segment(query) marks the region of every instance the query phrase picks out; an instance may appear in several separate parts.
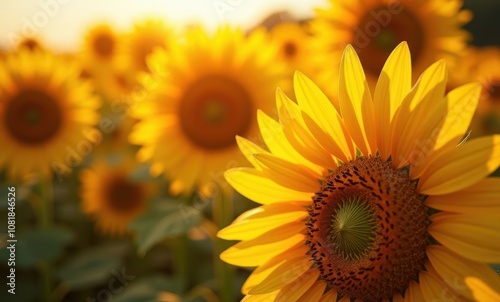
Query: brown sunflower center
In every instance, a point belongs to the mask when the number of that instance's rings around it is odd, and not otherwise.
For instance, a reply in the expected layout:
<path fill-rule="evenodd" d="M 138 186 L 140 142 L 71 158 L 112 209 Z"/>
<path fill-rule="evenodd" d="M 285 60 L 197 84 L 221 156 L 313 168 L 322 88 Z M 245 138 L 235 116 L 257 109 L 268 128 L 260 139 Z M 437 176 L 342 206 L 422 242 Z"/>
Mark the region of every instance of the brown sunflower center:
<path fill-rule="evenodd" d="M 20 44 L 19 46 L 20 48 L 24 48 L 31 51 L 37 50 L 41 50 L 42 48 L 40 44 L 36 39 L 32 38 L 25 38 Z"/>
<path fill-rule="evenodd" d="M 94 48 L 97 54 L 101 57 L 107 59 L 113 56 L 115 44 L 115 41 L 112 36 L 111 36 L 107 34 L 102 34 L 98 36 L 97 36 L 95 40 L 94 41 Z"/>
<path fill-rule="evenodd" d="M 500 103 L 500 80 L 494 80 L 490 82 L 485 90 L 487 91 L 490 101 L 494 102 L 495 103 Z"/>
<path fill-rule="evenodd" d="M 6 105 L 4 121 L 5 127 L 10 135 L 20 143 L 28 145 L 35 145 L 45 143 L 55 136 L 60 130 L 63 119 L 62 113 L 57 101 L 53 99 L 53 97 L 42 91 L 34 89 L 27 89 L 20 92 L 8 101 Z"/>
<path fill-rule="evenodd" d="M 144 204 L 144 200 L 145 196 L 142 186 L 127 179 L 123 177 L 117 177 L 111 181 L 108 185 L 105 193 L 106 195 L 106 200 L 109 206 L 114 210 L 119 213 L 127 213 L 131 212 L 135 210 Z"/>
<path fill-rule="evenodd" d="M 289 58 L 293 58 L 297 53 L 297 45 L 292 41 L 288 41 L 283 44 L 282 49 L 285 56 L 285 57 Z"/>
<path fill-rule="evenodd" d="M 411 52 L 413 61 L 417 61 L 422 52 L 425 43 L 424 34 L 424 30 L 420 20 L 407 8 L 400 4 L 396 7 L 392 5 L 378 7 L 369 11 L 361 20 L 355 30 L 353 40 L 353 45 L 357 51 L 361 62 L 366 71 L 378 76 L 387 58 L 394 48 L 402 41 L 407 41 Z"/>
<path fill-rule="evenodd" d="M 410 279 L 416 279 L 419 272 L 423 267 L 427 242 L 427 217 L 426 208 L 408 176 L 404 173 L 393 168 L 391 164 L 376 158 L 361 158 L 344 165 L 326 178 L 320 192 L 316 193 L 309 215 L 307 244 L 310 248 L 310 253 L 323 278 L 340 294 L 367 301 L 379 301 L 385 298 L 390 299 L 394 294 L 405 290 Z"/>
<path fill-rule="evenodd" d="M 213 150 L 219 150 L 235 145 L 235 135 L 245 135 L 251 124 L 253 111 L 251 98 L 247 91 L 237 82 L 229 78 L 222 76 L 215 75 L 203 78 L 195 82 L 187 88 L 182 98 L 180 105 L 180 124 L 184 133 L 192 143 L 204 149 Z"/>

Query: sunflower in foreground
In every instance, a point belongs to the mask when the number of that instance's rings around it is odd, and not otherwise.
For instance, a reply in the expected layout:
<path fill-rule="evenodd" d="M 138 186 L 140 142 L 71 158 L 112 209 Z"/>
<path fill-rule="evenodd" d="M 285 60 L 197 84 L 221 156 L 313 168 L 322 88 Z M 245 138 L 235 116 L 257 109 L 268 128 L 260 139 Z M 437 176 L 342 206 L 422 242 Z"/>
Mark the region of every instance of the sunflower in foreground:
<path fill-rule="evenodd" d="M 264 31 L 256 31 L 246 38 L 242 31 L 228 28 L 220 28 L 212 35 L 207 34 L 202 28 L 194 27 L 187 30 L 185 43 L 178 42 L 167 50 L 159 50 L 152 54 L 149 61 L 151 72 L 142 79 L 146 92 L 143 98 L 138 99 L 132 110 L 132 115 L 140 120 L 134 129 L 130 137 L 131 142 L 143 146 L 138 153 L 139 161 L 148 161 L 152 163 L 151 171 L 154 176 L 162 173 L 172 181 L 172 193 L 188 192 L 197 186 L 201 189 L 201 194 L 212 194 L 213 184 L 223 185 L 222 172 L 231 167 L 238 166 L 245 161 L 241 155 L 234 139 L 236 135 L 255 138 L 258 134 L 257 122 L 253 114 L 258 107 L 269 113 L 274 105 L 267 101 L 274 95 L 274 89 L 284 78 L 284 66 L 274 62 L 276 48 L 266 46 L 266 36 Z M 269 120 L 261 120 L 260 123 L 266 124 Z"/>
<path fill-rule="evenodd" d="M 154 189 L 151 184 L 135 181 L 131 177 L 136 167 L 132 160 L 122 160 L 119 164 L 111 165 L 102 159 L 100 159 L 90 167 L 82 171 L 80 177 L 82 184 L 81 192 L 83 212 L 95 217 L 97 226 L 103 233 L 111 235 L 123 235 L 126 231 L 126 225 L 139 215 L 144 212 L 147 206 Z"/>
<path fill-rule="evenodd" d="M 401 43 L 388 58 L 372 97 L 359 59 L 353 47 L 347 46 L 340 64 L 339 87 L 340 112 L 310 80 L 298 72 L 293 80 L 298 103 L 291 102 L 279 89 L 277 93 L 278 123 L 259 111 L 260 118 L 269 120 L 259 128 L 265 135 L 267 151 L 242 138 L 238 138 L 240 149 L 255 168 L 239 168 L 228 170 L 225 175 L 229 183 L 243 195 L 263 205 L 241 215 L 229 226 L 219 232 L 219 237 L 229 240 L 243 240 L 220 254 L 223 261 L 240 266 L 257 267 L 243 285 L 244 301 L 354 301 L 414 301 L 433 301 L 442 297 L 485 301 L 481 287 L 492 293 L 500 291 L 500 279 L 487 263 L 500 263 L 500 179 L 486 177 L 500 165 L 500 135 L 488 136 L 461 143 L 474 113 L 480 93 L 480 84 L 463 85 L 444 96 L 447 77 L 445 63 L 440 61 L 428 67 L 412 89 L 410 52 L 406 43 Z"/>
<path fill-rule="evenodd" d="M 374 88 L 379 74 L 389 54 L 401 41 L 407 41 L 412 54 L 413 77 L 417 78 L 428 66 L 438 59 L 446 59 L 448 64 L 455 62 L 459 53 L 464 49 L 468 34 L 460 27 L 471 19 L 470 11 L 460 10 L 462 2 L 458 0 L 364 0 L 359 1 L 341 0 L 330 0 L 330 8 L 316 9 L 317 17 L 310 23 L 315 37 L 313 48 L 318 50 L 317 61 L 318 65 L 323 66 L 328 63 L 329 68 L 324 68 L 321 77 L 320 87 L 327 89 L 326 93 L 336 96 L 335 86 L 329 84 L 337 80 L 339 62 L 345 45 L 351 44 L 357 52 L 363 66 L 370 88 Z"/>
<path fill-rule="evenodd" d="M 7 56 L 0 64 L 0 140 L 2 144 L 2 152 L 0 152 L 0 167 L 7 169 L 9 179 L 20 179 L 28 173 L 39 172 L 46 176 L 51 175 L 51 170 L 61 174 L 68 173 L 75 160 L 80 160 L 92 150 L 93 125 L 99 120 L 96 110 L 100 104 L 99 100 L 91 94 L 91 87 L 79 79 L 79 69 L 47 52 L 21 51 Z M 72 162 L 68 163 L 67 157 L 71 151 L 72 157 Z"/>

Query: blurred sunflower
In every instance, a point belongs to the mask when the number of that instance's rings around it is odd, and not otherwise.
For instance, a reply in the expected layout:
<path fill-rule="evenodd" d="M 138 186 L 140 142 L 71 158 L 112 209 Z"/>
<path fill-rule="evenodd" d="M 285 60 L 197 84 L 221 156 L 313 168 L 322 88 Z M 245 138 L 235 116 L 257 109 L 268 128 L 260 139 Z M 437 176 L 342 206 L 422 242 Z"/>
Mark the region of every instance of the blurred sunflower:
<path fill-rule="evenodd" d="M 470 11 L 460 10 L 462 2 L 458 0 L 364 0 L 359 1 L 337 0 L 330 0 L 331 7 L 327 8 L 317 9 L 317 17 L 312 21 L 311 26 L 315 37 L 313 46 L 317 51 L 317 64 L 321 66 L 328 65 L 321 76 L 320 87 L 325 88 L 327 93 L 337 96 L 336 85 L 328 85 L 337 80 L 339 63 L 343 49 L 347 44 L 353 45 L 363 65 L 369 85 L 374 88 L 379 74 L 388 56 L 394 47 L 403 41 L 407 41 L 413 56 L 412 67 L 414 79 L 421 74 L 425 68 L 438 59 L 446 59 L 449 64 L 453 63 L 460 52 L 465 47 L 468 34 L 460 27 L 471 19 Z"/>
<path fill-rule="evenodd" d="M 101 159 L 100 159 L 90 167 L 81 172 L 80 177 L 82 185 L 81 189 L 82 207 L 83 211 L 96 219 L 97 226 L 103 233 L 111 235 L 122 235 L 126 233 L 126 226 L 130 222 L 144 211 L 155 188 L 150 183 L 134 181 L 130 176 L 135 170 L 136 166 L 132 160 L 122 160 L 118 165 L 112 165 Z"/>
<path fill-rule="evenodd" d="M 37 38 L 33 37 L 25 37 L 21 39 L 17 45 L 16 49 L 20 50 L 27 49 L 25 50 L 33 51 L 44 50 L 44 48 L 42 44 Z"/>
<path fill-rule="evenodd" d="M 500 165 L 500 135 L 484 137 L 460 144 L 472 118 L 480 93 L 479 84 L 463 85 L 444 97 L 447 75 L 444 61 L 440 61 L 427 68 L 412 89 L 410 52 L 406 43 L 402 43 L 392 52 L 383 68 L 372 99 L 360 61 L 353 47 L 347 46 L 340 64 L 339 91 L 340 113 L 312 81 L 299 73 L 293 78 L 297 103 L 292 102 L 278 89 L 277 96 L 278 122 L 272 120 L 266 125 L 260 125 L 261 133 L 267 133 L 269 152 L 244 139 L 239 139 L 241 150 L 254 167 L 230 169 L 225 175 L 229 183 L 243 195 L 263 205 L 241 215 L 228 227 L 219 232 L 219 237 L 229 240 L 243 240 L 221 254 L 222 259 L 234 265 L 256 267 L 243 286 L 244 301 L 348 301 L 404 301 L 428 301 L 445 297 L 474 300 L 474 294 L 466 284 L 466 278 L 477 278 L 493 291 L 500 290 L 500 279 L 486 263 L 500 263 L 500 223 L 500 179 L 486 177 Z"/>
<path fill-rule="evenodd" d="M 145 75 L 142 81 L 147 92 L 132 108 L 132 114 L 140 120 L 130 137 L 131 143 L 143 145 L 138 154 L 139 161 L 152 161 L 151 172 L 155 175 L 165 172 L 165 176 L 174 181 L 171 187 L 173 193 L 192 190 L 194 186 L 199 185 L 203 188 L 202 193 L 209 194 L 207 185 L 218 181 L 222 174 L 232 163 L 243 160 L 236 145 L 235 134 L 254 138 L 258 135 L 257 122 L 252 114 L 258 107 L 269 113 L 273 105 L 266 101 L 274 94 L 275 87 L 280 84 L 284 77 L 284 67 L 275 61 L 276 48 L 266 46 L 267 37 L 264 31 L 255 31 L 246 38 L 242 31 L 225 28 L 219 28 L 213 36 L 209 35 L 200 28 L 194 27 L 187 30 L 185 43 L 177 42 L 167 50 L 159 50 L 150 57 L 149 64 L 152 71 L 150 75 Z"/>
<path fill-rule="evenodd" d="M 135 24 L 133 29 L 126 39 L 126 44 L 127 56 L 131 66 L 136 70 L 143 71 L 147 71 L 148 69 L 146 59 L 156 47 L 169 49 L 173 34 L 172 29 L 168 28 L 162 20 L 158 19 L 147 19 Z"/>
<path fill-rule="evenodd" d="M 308 62 L 310 62 L 311 54 L 309 51 L 309 42 L 311 38 L 309 33 L 306 30 L 303 25 L 293 22 L 285 22 L 283 23 L 279 23 L 270 30 L 270 36 L 273 42 L 277 44 L 279 49 L 279 56 L 287 65 L 291 76 L 295 70 L 300 70 L 307 73 L 310 69 Z"/>
<path fill-rule="evenodd" d="M 119 55 L 120 43 L 121 43 L 119 35 L 111 25 L 106 23 L 101 23 L 89 28 L 84 38 L 83 53 L 84 59 L 90 66 L 99 67 L 103 65 L 110 65 Z"/>
<path fill-rule="evenodd" d="M 109 72 L 102 76 L 100 80 L 101 82 L 100 87 L 107 100 L 111 102 L 123 101 L 130 97 L 130 94 L 136 89 L 140 89 L 139 83 L 137 81 L 137 73 L 128 65 L 124 62 L 115 65 Z"/>
<path fill-rule="evenodd" d="M 65 160 L 70 148 L 79 152 L 81 142 L 85 142 L 87 146 L 94 130 L 92 126 L 98 121 L 98 115 L 96 111 L 100 104 L 99 100 L 91 94 L 91 87 L 79 79 L 79 70 L 66 61 L 56 58 L 51 53 L 22 51 L 8 55 L 0 64 L 0 140 L 4 149 L 0 153 L 0 167 L 7 169 L 9 178 L 18 179 L 29 173 L 38 172 L 45 176 L 51 175 L 51 166 L 59 172 L 64 173 L 70 171 Z"/>
<path fill-rule="evenodd" d="M 476 52 L 476 63 L 473 70 L 469 74 L 470 80 L 479 81 L 483 86 L 481 99 L 478 106 L 477 119 L 475 124 L 477 127 L 472 129 L 482 134 L 500 133 L 500 48 L 496 47 L 487 47 L 489 48 L 478 49 Z"/>

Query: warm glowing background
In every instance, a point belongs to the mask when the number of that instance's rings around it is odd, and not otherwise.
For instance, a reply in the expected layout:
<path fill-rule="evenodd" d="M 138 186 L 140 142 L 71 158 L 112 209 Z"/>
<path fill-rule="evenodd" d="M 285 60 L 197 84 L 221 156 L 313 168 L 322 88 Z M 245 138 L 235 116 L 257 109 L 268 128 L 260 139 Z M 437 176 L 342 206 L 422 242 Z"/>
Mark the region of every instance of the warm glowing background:
<path fill-rule="evenodd" d="M 104 20 L 120 28 L 127 29 L 131 21 L 149 15 L 163 18 L 173 24 L 180 25 L 200 23 L 207 27 L 212 29 L 221 23 L 229 23 L 247 27 L 253 25 L 269 13 L 284 10 L 290 10 L 298 19 L 312 16 L 314 7 L 327 4 L 326 0 L 271 0 L 163 0 L 147 0 L 143 1 L 125 0 L 109 0 L 105 1 L 93 0 L 86 1 L 70 0 L 31 0 L 1 0 L 0 5 L 2 24 L 0 31 L 0 46 L 7 49 L 10 45 L 9 33 L 21 33 L 28 22 L 46 25 L 37 29 L 37 37 L 44 41 L 47 46 L 62 50 L 76 50 L 88 25 L 97 22 Z M 37 12 L 44 12 L 43 3 L 55 13 L 47 21 Z M 57 3 L 58 8 L 54 8 L 48 3 Z"/>

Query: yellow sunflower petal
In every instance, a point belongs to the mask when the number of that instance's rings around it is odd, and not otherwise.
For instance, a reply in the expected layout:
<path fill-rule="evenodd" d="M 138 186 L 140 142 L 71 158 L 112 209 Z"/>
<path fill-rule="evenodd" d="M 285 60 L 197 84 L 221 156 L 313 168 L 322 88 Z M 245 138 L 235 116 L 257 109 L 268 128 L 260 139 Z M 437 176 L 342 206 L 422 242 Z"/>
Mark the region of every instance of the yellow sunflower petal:
<path fill-rule="evenodd" d="M 316 174 L 311 170 L 305 166 L 291 163 L 279 157 L 269 154 L 258 154 L 258 153 L 253 156 L 266 167 L 263 171 L 264 174 L 277 183 L 295 190 L 303 192 L 314 192 L 318 190 L 320 186 L 318 180 L 321 176 Z"/>
<path fill-rule="evenodd" d="M 322 297 L 327 284 L 323 281 L 317 281 L 314 285 L 301 296 L 297 301 L 300 302 L 319 302 Z"/>
<path fill-rule="evenodd" d="M 349 296 L 344 296 L 337 302 L 350 302 L 351 300 Z"/>
<path fill-rule="evenodd" d="M 500 178 L 490 177 L 484 179 L 473 185 L 462 190 L 450 194 L 429 196 L 425 201 L 425 204 L 430 207 L 443 211 L 462 213 L 470 215 L 477 215 L 483 217 L 500 218 L 500 205 L 498 201 L 500 200 Z"/>
<path fill-rule="evenodd" d="M 302 205 L 288 203 L 286 204 L 280 203 L 263 206 L 250 210 L 251 214 L 249 215 L 246 213 L 237 218 L 231 225 L 219 231 L 218 236 L 219 237 L 226 240 L 249 240 L 259 236 L 266 232 L 276 228 L 277 225 L 286 225 L 306 218 L 308 214 L 306 210 Z"/>
<path fill-rule="evenodd" d="M 234 189 L 244 196 L 256 202 L 263 204 L 267 204 L 286 201 L 301 201 L 305 203 L 310 203 L 312 196 L 310 193 L 299 192 L 282 186 L 264 176 L 261 172 L 251 168 L 236 168 L 226 171 L 224 175 L 226 179 Z"/>
<path fill-rule="evenodd" d="M 447 71 L 445 62 L 441 60 L 430 66 L 421 76 L 412 90 L 406 97 L 396 113 L 395 119 L 392 130 L 392 156 L 396 167 L 401 167 L 410 163 L 411 154 L 420 137 L 420 131 L 424 130 L 429 133 L 428 129 L 422 129 L 422 124 L 424 127 L 426 123 L 422 123 L 422 119 L 428 115 L 429 109 L 433 109 L 436 102 L 442 102 L 446 86 L 447 75 Z"/>
<path fill-rule="evenodd" d="M 288 259 L 278 267 L 264 280 L 259 284 L 252 288 L 249 292 L 249 294 L 254 295 L 269 293 L 282 288 L 287 285 L 294 281 L 298 278 L 310 268 L 312 264 L 308 255 L 302 255 L 294 258 Z"/>
<path fill-rule="evenodd" d="M 262 282 L 268 276 L 279 266 L 288 259 L 296 257 L 299 255 L 305 255 L 308 251 L 308 247 L 303 244 L 304 243 L 299 243 L 280 254 L 271 259 L 264 264 L 256 268 L 250 275 L 245 282 L 242 287 L 242 293 L 247 294 L 254 287 Z"/>
<path fill-rule="evenodd" d="M 405 294 L 405 298 L 404 301 L 407 302 L 415 302 L 426 301 L 423 297 L 421 288 L 419 284 L 413 280 L 409 280 L 409 284 Z"/>
<path fill-rule="evenodd" d="M 447 153 L 442 154 L 423 174 L 418 183 L 418 191 L 423 194 L 430 195 L 446 194 L 458 191 L 476 183 L 497 169 L 500 164 L 500 135 L 494 135 L 475 139 L 460 146 Z"/>
<path fill-rule="evenodd" d="M 389 130 L 396 111 L 405 97 L 411 89 L 411 59 L 407 42 L 401 42 L 389 56 L 382 70 L 375 89 L 373 98 L 374 104 L 374 108 L 377 124 L 377 145 L 380 156 L 384 161 L 390 156 L 391 148 L 391 134 Z"/>
<path fill-rule="evenodd" d="M 254 153 L 265 153 L 266 151 L 262 148 L 250 141 L 245 138 L 238 136 L 236 136 L 236 141 L 240 150 L 248 161 L 256 168 L 258 169 L 262 166 L 261 165 L 253 156 Z"/>
<path fill-rule="evenodd" d="M 266 302 L 275 301 L 277 295 L 279 291 L 276 291 L 276 292 L 264 294 L 262 295 L 248 295 L 244 297 L 241 301 L 242 302 Z"/>
<path fill-rule="evenodd" d="M 377 151 L 375 125 L 374 106 L 372 100 L 371 95 L 361 63 L 353 47 L 349 44 L 345 49 L 342 57 L 340 66 L 339 97 L 340 107 L 342 116 L 356 145 L 365 156 L 372 155 Z"/>
<path fill-rule="evenodd" d="M 439 213 L 430 217 L 432 222 L 428 230 L 431 235 L 444 246 L 458 254 L 469 259 L 482 262 L 496 263 L 500 263 L 500 224 L 498 220 L 490 218 L 473 216 L 465 214 L 459 214 Z"/>
<path fill-rule="evenodd" d="M 320 298 L 320 302 L 324 302 L 335 301 L 337 300 L 337 292 L 331 289 L 330 291 L 323 295 L 321 299 Z"/>
<path fill-rule="evenodd" d="M 393 300 L 391 301 L 396 302 L 404 302 L 404 298 L 399 294 L 395 294 L 393 297 Z"/>
<path fill-rule="evenodd" d="M 260 110 L 258 110 L 257 114 L 260 131 L 263 139 L 266 145 L 273 154 L 294 163 L 301 163 L 306 164 L 308 163 L 293 147 L 288 141 L 283 131 L 283 126 L 278 122 Z"/>
<path fill-rule="evenodd" d="M 442 279 L 455 291 L 470 300 L 474 300 L 471 290 L 467 286 L 465 282 L 466 278 L 475 277 L 485 282 L 490 287 L 497 292 L 500 291 L 500 277 L 487 265 L 481 262 L 477 262 L 469 260 L 456 254 L 442 246 L 430 245 L 432 246 L 427 247 L 426 253 L 432 266 Z"/>
<path fill-rule="evenodd" d="M 276 301 L 296 302 L 317 280 L 319 276 L 319 270 L 313 269 L 304 273 L 300 276 L 293 282 L 282 288 L 276 297 Z"/>
<path fill-rule="evenodd" d="M 420 271 L 419 275 L 419 279 L 420 285 L 424 299 L 423 301 L 432 301 L 442 299 L 443 297 L 447 297 L 451 300 L 455 301 L 457 298 L 454 293 L 452 293 L 442 281 L 436 276 L 428 272 L 424 271 Z"/>
<path fill-rule="evenodd" d="M 305 121 L 310 129 L 318 134 L 315 135 L 319 142 L 323 142 L 320 138 L 320 133 L 324 133 L 331 139 L 325 140 L 325 148 L 333 154 L 339 155 L 337 156 L 346 162 L 345 158 L 352 158 L 355 154 L 350 138 L 346 136 L 345 132 L 342 125 L 343 121 L 333 105 L 319 88 L 308 78 L 300 72 L 296 72 L 294 76 L 294 86 L 296 98 L 299 105 L 306 115 L 312 119 L 315 123 L 310 123 L 306 118 Z M 313 124 L 319 126 L 319 129 L 310 126 Z"/>
<path fill-rule="evenodd" d="M 314 137 L 309 131 L 303 120 L 302 114 L 299 107 L 291 100 L 278 88 L 276 96 L 278 112 L 279 110 L 280 122 L 284 127 L 284 132 L 291 145 L 305 158 L 320 167 L 327 168 L 335 168 L 336 166 L 332 156 L 329 153 Z"/>
<path fill-rule="evenodd" d="M 305 239 L 303 234 L 296 234 L 284 240 L 267 242 L 260 237 L 266 237 L 263 235 L 254 239 L 237 243 L 223 252 L 220 256 L 223 261 L 234 265 L 252 267 L 261 265 L 265 263 L 270 259 L 288 249 L 292 246 L 301 242 L 303 243 Z"/>
<path fill-rule="evenodd" d="M 469 126 L 475 111 L 479 97 L 481 86 L 476 83 L 471 83 L 452 90 L 446 97 L 446 102 L 447 106 L 438 110 L 428 111 L 431 113 L 428 122 L 422 122 L 423 125 L 430 125 L 427 130 L 418 140 L 415 148 L 410 155 L 410 160 L 411 166 L 410 173 L 410 177 L 415 178 L 420 177 L 427 167 L 433 163 L 435 159 L 440 153 L 455 147 L 462 141 Z"/>
<path fill-rule="evenodd" d="M 467 285 L 471 290 L 474 298 L 476 301 L 489 302 L 496 302 L 500 301 L 500 292 L 496 292 L 490 287 L 482 280 L 478 278 L 472 277 L 466 277 L 465 281 Z"/>

